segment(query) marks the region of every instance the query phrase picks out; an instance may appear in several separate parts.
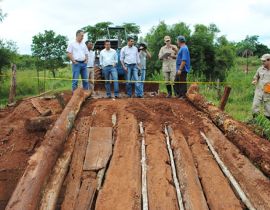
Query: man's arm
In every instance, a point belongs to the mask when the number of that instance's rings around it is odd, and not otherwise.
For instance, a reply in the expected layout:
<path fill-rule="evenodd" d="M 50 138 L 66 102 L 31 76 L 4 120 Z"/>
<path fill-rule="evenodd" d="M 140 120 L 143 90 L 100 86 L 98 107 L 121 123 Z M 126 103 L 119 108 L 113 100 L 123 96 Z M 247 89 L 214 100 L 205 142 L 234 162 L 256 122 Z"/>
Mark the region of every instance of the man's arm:
<path fill-rule="evenodd" d="M 72 53 L 68 52 L 67 51 L 67 56 L 73 64 L 74 64 L 78 63 L 74 60 Z"/>
<path fill-rule="evenodd" d="M 103 52 L 101 50 L 99 59 L 99 63 L 103 68 Z"/>
<path fill-rule="evenodd" d="M 124 57 L 125 59 L 124 53 L 124 49 L 126 48 L 122 48 L 120 52 L 120 60 L 123 68 L 127 73 L 127 68 L 124 63 Z"/>
<path fill-rule="evenodd" d="M 150 52 L 146 49 L 147 58 L 150 59 L 151 59 L 152 56 Z"/>
<path fill-rule="evenodd" d="M 140 62 L 141 64 L 138 50 L 136 47 L 137 52 L 136 50 L 136 59 L 137 65 L 141 70 L 141 66 Z"/>
<path fill-rule="evenodd" d="M 259 74 L 259 69 L 258 69 L 255 74 L 253 78 L 252 84 L 256 85 L 257 84 L 259 79 L 260 79 Z"/>
<path fill-rule="evenodd" d="M 113 66 L 115 67 L 118 61 L 118 56 L 116 51 L 115 50 L 114 57 L 114 65 Z"/>

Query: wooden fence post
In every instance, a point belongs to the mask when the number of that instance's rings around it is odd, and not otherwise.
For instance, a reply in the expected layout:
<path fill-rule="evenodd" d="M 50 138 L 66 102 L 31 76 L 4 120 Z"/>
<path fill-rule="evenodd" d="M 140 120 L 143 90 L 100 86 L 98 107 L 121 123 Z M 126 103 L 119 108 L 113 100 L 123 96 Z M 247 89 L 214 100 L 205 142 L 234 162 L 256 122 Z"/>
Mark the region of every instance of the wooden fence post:
<path fill-rule="evenodd" d="M 220 105 L 219 108 L 223 111 L 224 111 L 228 98 L 230 94 L 231 88 L 232 87 L 226 86 L 225 85 L 224 93 L 221 99 Z"/>
<path fill-rule="evenodd" d="M 13 104 L 15 99 L 16 93 L 16 73 L 17 67 L 16 69 L 16 64 L 12 64 L 12 75 L 10 88 L 9 97 L 8 103 L 11 104 Z"/>

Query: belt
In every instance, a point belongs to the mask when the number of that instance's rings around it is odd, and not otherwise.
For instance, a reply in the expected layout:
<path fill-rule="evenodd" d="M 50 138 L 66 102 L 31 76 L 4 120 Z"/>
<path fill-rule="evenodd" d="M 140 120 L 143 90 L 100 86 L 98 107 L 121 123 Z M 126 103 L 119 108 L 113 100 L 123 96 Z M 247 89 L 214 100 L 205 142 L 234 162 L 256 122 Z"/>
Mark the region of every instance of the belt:
<path fill-rule="evenodd" d="M 125 63 L 127 65 L 138 65 L 135 63 L 129 64 Z"/>
<path fill-rule="evenodd" d="M 103 66 L 106 67 L 112 67 L 114 65 L 106 65 L 108 66 Z"/>
<path fill-rule="evenodd" d="M 85 61 L 86 60 L 82 61 L 74 60 L 79 63 L 84 63 Z"/>

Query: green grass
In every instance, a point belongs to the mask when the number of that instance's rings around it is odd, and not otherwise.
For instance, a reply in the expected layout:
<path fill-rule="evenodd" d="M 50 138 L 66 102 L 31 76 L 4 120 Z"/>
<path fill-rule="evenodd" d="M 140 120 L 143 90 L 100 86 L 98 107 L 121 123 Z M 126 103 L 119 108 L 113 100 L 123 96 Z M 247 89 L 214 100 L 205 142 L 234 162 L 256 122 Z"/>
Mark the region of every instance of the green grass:
<path fill-rule="evenodd" d="M 17 77 L 16 75 L 17 82 L 16 95 L 16 99 L 18 100 L 25 97 L 36 95 L 49 90 L 53 90 L 58 91 L 71 89 L 71 80 L 70 80 L 72 76 L 70 67 L 66 67 L 57 71 L 56 79 L 54 79 L 51 72 L 47 71 L 46 74 L 44 81 L 44 76 L 43 71 L 40 72 L 40 88 L 38 88 L 38 83 L 37 74 L 35 70 L 23 70 L 17 71 Z M 5 74 L 2 78 L 0 89 L 0 107 L 4 107 L 7 104 L 10 85 L 10 72 L 5 72 Z M 45 91 L 44 90 L 44 82 L 45 80 Z"/>

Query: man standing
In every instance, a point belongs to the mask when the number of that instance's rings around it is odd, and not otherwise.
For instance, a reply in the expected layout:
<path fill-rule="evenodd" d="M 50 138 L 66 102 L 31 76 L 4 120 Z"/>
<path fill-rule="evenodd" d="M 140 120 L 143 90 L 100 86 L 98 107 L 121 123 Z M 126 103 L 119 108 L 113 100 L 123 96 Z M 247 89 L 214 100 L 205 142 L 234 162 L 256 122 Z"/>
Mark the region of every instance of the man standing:
<path fill-rule="evenodd" d="M 165 36 L 164 38 L 165 46 L 162 47 L 159 52 L 159 59 L 162 60 L 162 68 L 165 81 L 167 90 L 167 96 L 169 99 L 172 95 L 172 85 L 175 79 L 175 72 L 176 64 L 175 60 L 176 58 L 176 54 L 178 50 L 177 46 L 171 44 L 171 40 L 170 36 Z M 174 85 L 173 88 L 174 90 Z"/>
<path fill-rule="evenodd" d="M 94 90 L 94 74 L 95 74 L 94 70 L 95 54 L 93 50 L 93 43 L 89 40 L 85 42 L 86 45 L 88 49 L 88 61 L 87 66 L 89 78 L 89 81 L 90 89 Z"/>
<path fill-rule="evenodd" d="M 140 87 L 140 95 L 143 96 L 144 96 L 144 83 L 146 75 L 146 59 L 150 59 L 151 58 L 151 54 L 150 53 L 147 49 L 147 48 L 146 44 L 142 43 L 141 45 L 140 43 L 139 50 L 139 55 L 141 66 L 141 72 L 139 78 L 140 82 L 141 80 Z"/>
<path fill-rule="evenodd" d="M 72 64 L 72 75 L 73 73 L 72 80 L 72 88 L 73 92 L 78 86 L 78 82 L 79 76 L 81 74 L 82 81 L 83 87 L 86 90 L 90 89 L 89 88 L 88 77 L 87 72 L 88 52 L 87 48 L 84 42 L 81 41 L 83 41 L 84 33 L 81 29 L 76 32 L 76 41 L 70 44 L 67 49 L 67 55 L 70 60 L 71 60 Z"/>
<path fill-rule="evenodd" d="M 180 98 L 184 98 L 186 97 L 187 87 L 187 82 L 186 84 L 187 78 L 187 74 L 190 70 L 190 55 L 189 50 L 186 44 L 186 40 L 184 36 L 178 36 L 177 38 L 177 42 L 180 49 L 177 55 L 176 66 L 176 76 L 175 78 L 176 86 L 175 90 L 178 97 Z"/>
<path fill-rule="evenodd" d="M 108 98 L 111 98 L 110 81 L 110 74 L 114 83 L 114 94 L 115 98 L 119 98 L 119 92 L 118 79 L 118 75 L 117 71 L 116 66 L 118 59 L 116 51 L 113 49 L 111 49 L 111 44 L 109 40 L 106 40 L 104 43 L 105 49 L 102 50 L 100 54 L 99 61 L 100 59 L 100 64 L 102 67 L 103 74 L 105 77 L 105 83 L 106 93 Z"/>
<path fill-rule="evenodd" d="M 139 98 L 141 98 L 143 97 L 140 92 L 140 84 L 138 81 L 138 68 L 140 68 L 140 60 L 138 51 L 137 47 L 134 46 L 134 39 L 131 37 L 129 37 L 127 46 L 126 46 L 121 49 L 120 56 L 120 60 L 124 70 L 126 71 L 127 75 L 127 93 L 130 98 L 132 95 L 132 85 L 131 82 L 130 84 L 132 77 L 134 82 L 135 80 L 135 96 Z"/>
<path fill-rule="evenodd" d="M 256 85 L 255 93 L 253 101 L 252 111 L 253 113 L 253 117 L 256 117 L 260 111 L 260 104 L 264 104 L 264 116 L 270 120 L 270 54 L 264 54 L 261 58 L 261 60 L 263 64 L 257 71 L 254 77 L 253 78 L 252 84 Z"/>

